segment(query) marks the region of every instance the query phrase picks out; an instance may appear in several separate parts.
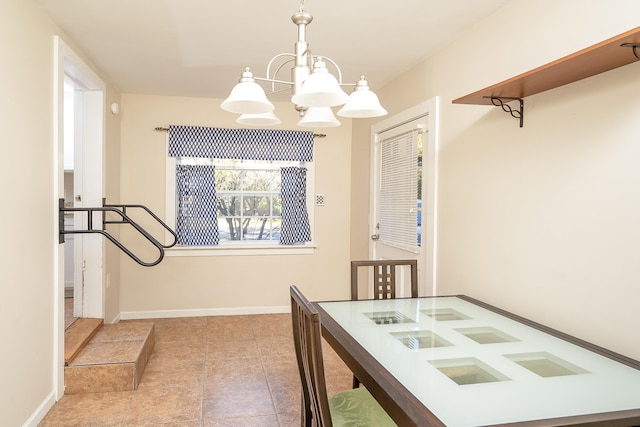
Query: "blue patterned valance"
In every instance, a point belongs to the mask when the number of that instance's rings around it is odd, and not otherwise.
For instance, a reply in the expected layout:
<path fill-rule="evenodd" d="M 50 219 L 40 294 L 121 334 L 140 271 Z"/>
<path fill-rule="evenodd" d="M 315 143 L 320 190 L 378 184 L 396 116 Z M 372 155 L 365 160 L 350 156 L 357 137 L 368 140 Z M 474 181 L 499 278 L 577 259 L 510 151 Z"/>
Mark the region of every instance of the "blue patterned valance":
<path fill-rule="evenodd" d="M 253 160 L 308 161 L 313 161 L 313 132 L 307 131 L 260 129 L 235 129 L 189 126 L 181 126 L 171 125 L 169 129 L 169 156 L 176 157 L 180 156 Z"/>

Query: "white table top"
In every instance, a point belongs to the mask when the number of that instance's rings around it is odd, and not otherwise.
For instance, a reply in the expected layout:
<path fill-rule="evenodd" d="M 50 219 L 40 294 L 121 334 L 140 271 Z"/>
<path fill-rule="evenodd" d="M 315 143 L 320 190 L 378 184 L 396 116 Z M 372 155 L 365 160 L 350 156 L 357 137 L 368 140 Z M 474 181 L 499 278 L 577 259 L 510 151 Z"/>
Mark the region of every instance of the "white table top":
<path fill-rule="evenodd" d="M 477 426 L 638 409 L 640 405 L 640 371 L 631 367 L 457 297 L 324 302 L 317 304 L 447 426 Z"/>

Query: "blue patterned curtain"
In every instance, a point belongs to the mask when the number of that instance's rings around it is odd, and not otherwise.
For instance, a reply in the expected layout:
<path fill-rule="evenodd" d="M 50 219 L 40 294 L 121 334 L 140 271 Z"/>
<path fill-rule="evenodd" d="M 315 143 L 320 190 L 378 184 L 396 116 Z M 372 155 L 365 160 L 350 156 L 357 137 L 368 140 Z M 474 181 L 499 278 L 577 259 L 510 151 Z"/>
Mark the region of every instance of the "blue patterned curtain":
<path fill-rule="evenodd" d="M 189 157 L 308 162 L 313 160 L 313 132 L 307 131 L 252 129 L 230 129 L 206 127 L 171 125 L 169 129 L 169 156 L 178 157 Z M 219 235 L 216 210 L 217 204 L 215 185 L 215 171 L 213 166 L 176 165 L 176 189 L 178 200 L 176 231 L 178 238 L 178 244 L 189 246 L 212 246 L 219 244 Z M 294 167 L 282 168 L 282 226 L 280 244 L 289 245 L 311 241 L 311 236 L 306 203 L 306 169 Z"/>
<path fill-rule="evenodd" d="M 210 246 L 219 244 L 219 236 L 216 212 L 217 202 L 215 187 L 215 167 L 210 165 L 176 165 L 177 216 L 176 221 L 176 232 L 179 245 L 194 246 Z"/>
<path fill-rule="evenodd" d="M 311 241 L 310 227 L 306 203 L 306 168 L 286 167 L 281 169 L 282 227 L 280 240 L 280 244 L 289 245 Z"/>
<path fill-rule="evenodd" d="M 313 161 L 313 132 L 307 131 L 260 129 L 235 129 L 189 126 L 179 126 L 171 125 L 169 129 L 169 156 L 176 157 L 180 156 L 252 160 Z"/>

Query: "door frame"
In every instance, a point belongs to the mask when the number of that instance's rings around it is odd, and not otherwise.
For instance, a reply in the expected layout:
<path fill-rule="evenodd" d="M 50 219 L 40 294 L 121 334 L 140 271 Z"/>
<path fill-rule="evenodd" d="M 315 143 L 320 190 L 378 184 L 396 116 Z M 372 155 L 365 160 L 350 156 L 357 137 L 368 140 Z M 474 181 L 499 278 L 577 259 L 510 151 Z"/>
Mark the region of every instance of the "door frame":
<path fill-rule="evenodd" d="M 382 121 L 377 123 L 371 127 L 371 138 L 372 146 L 370 162 L 371 180 L 373 184 L 370 189 L 370 225 L 370 235 L 376 234 L 376 219 L 373 213 L 377 212 L 376 199 L 375 194 L 379 171 L 377 165 L 379 146 L 379 134 L 422 117 L 427 117 L 428 129 L 426 143 L 423 147 L 423 155 L 422 226 L 421 255 L 424 268 L 419 273 L 419 294 L 426 296 L 437 295 L 436 257 L 437 253 L 437 169 L 437 160 L 439 136 L 439 97 L 436 96 L 403 111 Z M 369 240 L 369 259 L 375 259 L 375 253 L 373 241 Z"/>
<path fill-rule="evenodd" d="M 82 120 L 82 159 L 74 159 L 74 162 L 82 162 L 85 171 L 91 171 L 83 174 L 83 197 L 85 206 L 101 206 L 104 192 L 105 97 L 106 85 L 102 80 L 59 36 L 54 36 L 53 43 L 54 60 L 53 75 L 54 79 L 53 86 L 53 181 L 55 234 L 53 239 L 54 245 L 54 311 L 53 380 L 57 401 L 64 395 L 64 245 L 58 243 L 58 213 L 59 199 L 64 197 L 64 88 L 65 76 L 69 76 L 83 87 Z M 83 292 L 83 317 L 104 318 L 104 241 L 98 236 L 89 236 L 78 234 L 75 240 L 84 240 L 83 251 L 91 261 L 89 273 L 85 272 L 85 292 Z M 76 270 L 82 266 L 75 266 Z"/>

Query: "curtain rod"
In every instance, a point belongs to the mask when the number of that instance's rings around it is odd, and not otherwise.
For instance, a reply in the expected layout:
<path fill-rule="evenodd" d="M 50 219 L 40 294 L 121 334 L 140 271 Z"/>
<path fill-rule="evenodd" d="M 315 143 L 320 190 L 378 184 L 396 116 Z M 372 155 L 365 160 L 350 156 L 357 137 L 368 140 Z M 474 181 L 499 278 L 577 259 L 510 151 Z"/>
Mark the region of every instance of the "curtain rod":
<path fill-rule="evenodd" d="M 168 132 L 169 130 L 169 128 L 165 127 L 155 127 L 154 130 L 159 132 L 161 131 Z M 313 134 L 314 138 L 322 138 L 326 137 L 326 134 L 319 134 L 315 133 Z"/>

